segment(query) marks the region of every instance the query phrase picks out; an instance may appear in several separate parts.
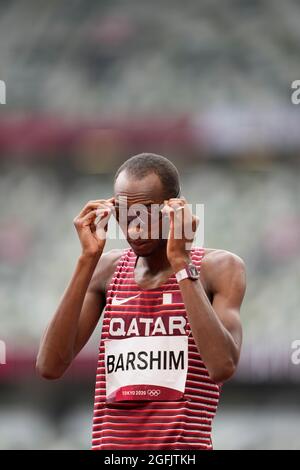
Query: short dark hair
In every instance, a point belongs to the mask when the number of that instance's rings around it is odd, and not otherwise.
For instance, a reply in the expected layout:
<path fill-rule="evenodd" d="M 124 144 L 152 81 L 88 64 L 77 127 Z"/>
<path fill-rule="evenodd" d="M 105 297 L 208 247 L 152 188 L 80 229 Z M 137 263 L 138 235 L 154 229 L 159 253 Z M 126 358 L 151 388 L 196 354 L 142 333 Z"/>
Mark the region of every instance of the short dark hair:
<path fill-rule="evenodd" d="M 165 157 L 151 153 L 142 153 L 131 157 L 120 166 L 115 175 L 114 183 L 122 171 L 126 171 L 131 176 L 141 179 L 149 174 L 153 173 L 157 174 L 160 179 L 164 189 L 165 196 L 166 198 L 179 197 L 180 193 L 180 189 L 179 174 L 177 169 L 173 163 Z"/>

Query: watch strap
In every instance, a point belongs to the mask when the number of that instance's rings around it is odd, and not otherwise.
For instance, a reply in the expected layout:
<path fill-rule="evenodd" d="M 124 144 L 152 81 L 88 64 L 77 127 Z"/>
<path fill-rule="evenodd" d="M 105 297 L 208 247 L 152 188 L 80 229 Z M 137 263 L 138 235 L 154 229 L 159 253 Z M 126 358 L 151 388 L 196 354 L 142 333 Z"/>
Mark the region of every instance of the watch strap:
<path fill-rule="evenodd" d="M 195 280 L 199 278 L 199 274 L 197 269 L 195 265 L 192 263 L 190 263 L 176 273 L 175 272 L 175 276 L 177 281 L 178 282 L 184 279 L 188 278 L 192 280 Z M 195 274 L 193 272 L 194 270 Z"/>

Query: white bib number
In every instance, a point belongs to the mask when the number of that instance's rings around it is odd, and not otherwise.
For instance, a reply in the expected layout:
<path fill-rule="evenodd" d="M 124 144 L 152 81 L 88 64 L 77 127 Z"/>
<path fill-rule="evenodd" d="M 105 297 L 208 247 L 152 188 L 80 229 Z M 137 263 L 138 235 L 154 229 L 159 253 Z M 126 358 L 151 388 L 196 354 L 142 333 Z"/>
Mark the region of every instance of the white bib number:
<path fill-rule="evenodd" d="M 105 341 L 106 396 L 108 402 L 135 400 L 179 400 L 183 398 L 188 368 L 188 339 L 187 335 L 175 336 L 167 336 L 163 335 L 150 337 L 132 337 L 124 339 L 110 339 Z"/>

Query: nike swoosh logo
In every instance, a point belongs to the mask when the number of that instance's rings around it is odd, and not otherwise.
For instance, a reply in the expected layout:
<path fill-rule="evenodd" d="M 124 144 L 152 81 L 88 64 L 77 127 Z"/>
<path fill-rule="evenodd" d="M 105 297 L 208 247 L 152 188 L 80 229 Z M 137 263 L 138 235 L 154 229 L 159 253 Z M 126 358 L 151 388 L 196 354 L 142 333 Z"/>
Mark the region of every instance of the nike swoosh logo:
<path fill-rule="evenodd" d="M 116 297 L 113 297 L 112 301 L 112 305 L 121 305 L 139 296 L 141 294 L 137 294 L 137 295 L 130 297 L 119 299 L 115 296 Z"/>

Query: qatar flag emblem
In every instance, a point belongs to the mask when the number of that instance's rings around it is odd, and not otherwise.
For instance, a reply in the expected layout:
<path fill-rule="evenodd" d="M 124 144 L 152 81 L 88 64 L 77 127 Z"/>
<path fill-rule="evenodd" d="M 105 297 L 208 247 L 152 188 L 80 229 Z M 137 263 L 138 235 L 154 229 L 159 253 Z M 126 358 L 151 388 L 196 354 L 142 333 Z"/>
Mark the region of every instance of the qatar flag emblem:
<path fill-rule="evenodd" d="M 163 305 L 178 304 L 183 304 L 182 298 L 180 292 L 164 292 L 162 298 L 162 303 Z"/>

